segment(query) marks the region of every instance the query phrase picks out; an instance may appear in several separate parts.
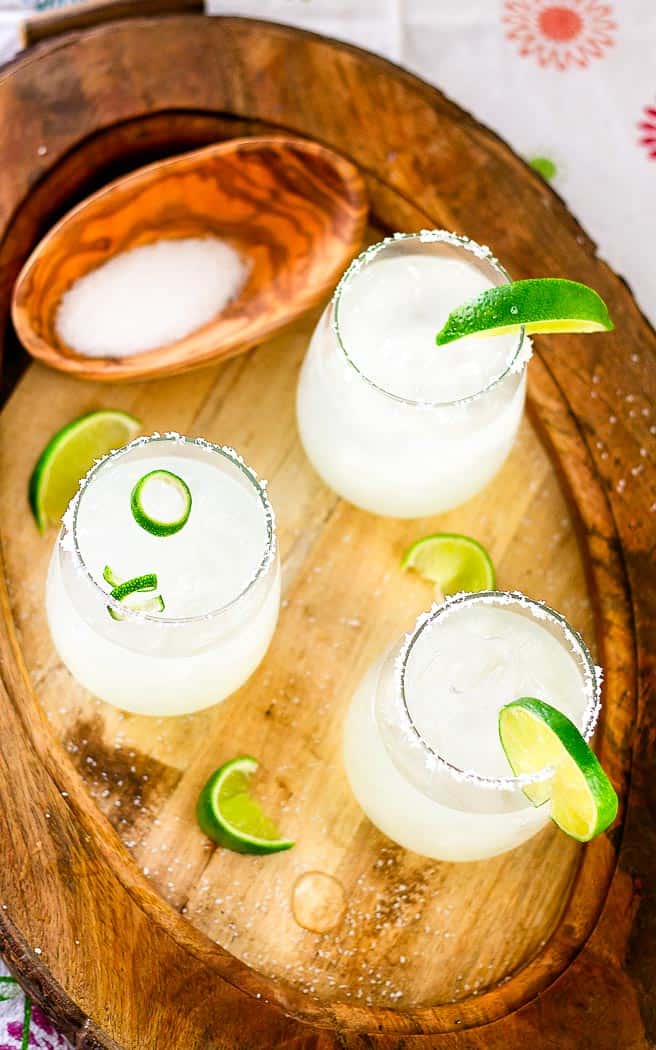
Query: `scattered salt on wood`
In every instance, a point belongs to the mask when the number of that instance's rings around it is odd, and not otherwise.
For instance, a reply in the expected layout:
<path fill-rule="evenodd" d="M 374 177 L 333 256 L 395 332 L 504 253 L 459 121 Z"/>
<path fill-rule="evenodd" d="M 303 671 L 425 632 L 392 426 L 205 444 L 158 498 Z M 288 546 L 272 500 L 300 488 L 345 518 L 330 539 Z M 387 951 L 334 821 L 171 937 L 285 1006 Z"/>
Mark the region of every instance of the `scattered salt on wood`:
<path fill-rule="evenodd" d="M 62 297 L 56 317 L 57 334 L 70 348 L 88 357 L 121 357 L 144 352 L 181 339 L 216 317 L 235 296 L 244 284 L 249 267 L 230 245 L 220 239 L 209 237 L 158 241 L 119 254 L 75 282 Z"/>

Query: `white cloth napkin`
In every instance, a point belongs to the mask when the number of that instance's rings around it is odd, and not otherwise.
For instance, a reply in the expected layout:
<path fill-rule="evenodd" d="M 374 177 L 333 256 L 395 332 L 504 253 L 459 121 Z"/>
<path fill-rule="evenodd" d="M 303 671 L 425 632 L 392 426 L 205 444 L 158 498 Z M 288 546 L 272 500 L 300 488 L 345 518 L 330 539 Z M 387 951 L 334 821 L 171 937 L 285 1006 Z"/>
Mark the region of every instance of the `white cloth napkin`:
<path fill-rule="evenodd" d="M 0 1050 L 23 1050 L 29 1046 L 29 1050 L 72 1050 L 67 1040 L 59 1034 L 41 1012 L 23 993 L 14 978 L 10 975 L 0 959 Z"/>

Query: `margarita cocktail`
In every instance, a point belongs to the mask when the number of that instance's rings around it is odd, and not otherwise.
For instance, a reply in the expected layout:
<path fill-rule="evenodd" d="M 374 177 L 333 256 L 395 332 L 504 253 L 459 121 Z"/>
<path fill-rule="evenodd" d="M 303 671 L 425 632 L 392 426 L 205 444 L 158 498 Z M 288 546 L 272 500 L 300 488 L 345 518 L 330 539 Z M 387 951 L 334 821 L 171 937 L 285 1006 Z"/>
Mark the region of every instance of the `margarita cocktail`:
<path fill-rule="evenodd" d="M 64 517 L 63 526 L 52 555 L 47 586 L 47 614 L 52 637 L 61 658 L 78 681 L 97 696 L 121 708 L 149 715 L 171 715 L 195 711 L 220 701 L 239 687 L 259 664 L 271 640 L 279 609 L 280 581 L 274 518 L 264 485 L 232 449 L 168 433 L 136 440 L 99 461 L 84 478 Z"/>
<path fill-rule="evenodd" d="M 488 483 L 508 456 L 523 412 L 529 342 L 522 331 L 479 339 L 469 335 L 448 346 L 436 346 L 436 334 L 453 308 L 489 288 L 510 282 L 508 275 L 487 249 L 463 237 L 438 230 L 412 234 L 398 234 L 364 251 L 348 268 L 315 330 L 299 379 L 297 412 L 300 435 L 307 454 L 320 476 L 340 495 L 364 509 L 389 516 L 414 517 L 443 511 L 462 503 Z"/>
<path fill-rule="evenodd" d="M 418 619 L 415 629 L 366 674 L 352 702 L 345 725 L 344 758 L 346 772 L 355 797 L 374 824 L 397 843 L 420 854 L 447 861 L 468 861 L 490 857 L 518 846 L 544 827 L 549 818 L 549 803 L 534 807 L 522 789 L 549 779 L 554 771 L 549 768 L 514 777 L 499 737 L 499 710 L 520 697 L 536 697 L 563 712 L 589 741 L 599 713 L 601 675 L 582 639 L 557 612 L 516 592 L 488 591 L 451 597 Z"/>

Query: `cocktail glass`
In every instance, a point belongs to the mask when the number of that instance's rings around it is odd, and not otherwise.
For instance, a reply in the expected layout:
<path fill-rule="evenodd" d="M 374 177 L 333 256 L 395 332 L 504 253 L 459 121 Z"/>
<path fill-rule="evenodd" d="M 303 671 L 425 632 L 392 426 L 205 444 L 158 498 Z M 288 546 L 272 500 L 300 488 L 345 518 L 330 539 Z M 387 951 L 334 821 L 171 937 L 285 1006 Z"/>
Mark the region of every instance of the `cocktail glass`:
<path fill-rule="evenodd" d="M 542 829 L 549 820 L 549 803 L 534 807 L 521 790 L 531 782 L 549 779 L 553 771 L 546 767 L 528 776 L 514 776 L 498 739 L 498 711 L 504 704 L 523 696 L 535 696 L 562 710 L 590 741 L 600 710 L 601 671 L 594 664 L 583 639 L 558 612 L 517 592 L 488 591 L 451 597 L 418 619 L 414 629 L 367 672 L 353 699 L 345 725 L 344 760 L 347 776 L 356 799 L 373 823 L 395 842 L 420 854 L 447 861 L 470 861 L 490 857 L 518 846 Z"/>

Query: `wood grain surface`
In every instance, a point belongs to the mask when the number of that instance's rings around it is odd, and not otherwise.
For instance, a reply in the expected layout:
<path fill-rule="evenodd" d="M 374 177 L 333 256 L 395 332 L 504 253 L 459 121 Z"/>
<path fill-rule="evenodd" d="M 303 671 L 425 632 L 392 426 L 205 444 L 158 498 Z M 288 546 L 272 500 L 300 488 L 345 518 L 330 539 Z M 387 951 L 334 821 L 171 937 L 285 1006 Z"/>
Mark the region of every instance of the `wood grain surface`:
<path fill-rule="evenodd" d="M 271 136 L 232 140 L 147 166 L 104 187 L 62 219 L 37 246 L 17 279 L 12 300 L 12 320 L 22 344 L 40 361 L 78 377 L 108 381 L 146 379 L 183 372 L 244 351 L 280 329 L 321 300 L 331 290 L 361 243 L 367 208 L 364 184 L 357 168 L 322 145 L 297 138 Z M 90 358 L 74 351 L 60 336 L 56 322 L 62 297 L 75 282 L 120 254 L 160 240 L 214 237 L 228 244 L 238 253 L 248 271 L 244 285 L 218 316 L 181 339 L 147 352 L 123 357 Z"/>
<path fill-rule="evenodd" d="M 128 167 L 138 151 L 165 149 L 167 120 L 176 142 L 188 110 L 190 135 L 260 132 L 265 124 L 315 138 L 351 158 L 365 173 L 375 219 L 385 229 L 445 225 L 491 244 L 515 277 L 564 274 L 588 282 L 606 298 L 617 328 L 612 336 L 542 338 L 530 370 L 531 417 L 501 481 L 459 513 L 412 524 L 380 521 L 333 500 L 302 460 L 290 420 L 293 385 L 308 326 L 220 368 L 110 392 L 31 367 L 3 413 L 3 549 L 7 587 L 2 589 L 0 807 L 7 830 L 0 884 L 0 940 L 26 986 L 86 1047 L 295 1048 L 334 1050 L 521 1047 L 643 1050 L 656 1037 L 653 791 L 654 513 L 653 429 L 656 386 L 656 339 L 624 285 L 603 263 L 558 199 L 505 145 L 426 85 L 371 55 L 288 29 L 240 20 L 185 17 L 109 26 L 44 46 L 0 75 L 0 151 L 12 161 L 0 174 L 0 308 L 7 312 L 12 281 L 42 230 L 113 165 Z M 390 848 L 349 805 L 334 753 L 345 695 L 372 653 L 427 601 L 422 581 L 396 578 L 396 559 L 407 538 L 443 523 L 469 530 L 492 545 L 502 579 L 559 604 L 586 631 L 593 619 L 599 658 L 606 668 L 605 712 L 597 747 L 623 798 L 620 824 L 580 852 L 551 830 L 507 858 L 470 867 L 429 864 Z M 235 441 L 272 482 L 272 496 L 281 511 L 287 606 L 271 652 L 252 686 L 201 718 L 153 729 L 83 698 L 52 658 L 38 609 L 48 544 L 32 535 L 19 490 L 45 432 L 94 402 L 131 405 L 147 420 Z M 197 782 L 218 759 L 229 733 L 231 745 L 249 738 L 264 761 L 259 790 L 290 833 L 305 829 L 299 851 L 242 867 L 243 859 L 208 853 L 185 813 Z M 307 866 L 338 875 L 348 907 L 335 935 L 310 934 L 295 927 L 288 902 L 294 878 Z M 367 909 L 381 898 L 392 905 L 379 924 Z M 145 55 L 136 43 L 147 24 L 153 48 Z M 369 957 L 375 965 L 362 983 L 356 966 Z M 129 802 L 139 813 L 101 817 Z M 332 988 L 326 977 L 343 975 L 347 988 Z M 354 540 L 368 556 L 353 558 Z"/>
<path fill-rule="evenodd" d="M 203 0 L 87 0 L 82 4 L 73 7 L 44 9 L 26 18 L 22 25 L 22 39 L 23 47 L 29 47 L 44 40 L 52 38 L 64 33 L 96 26 L 104 23 L 127 18 L 142 18 L 152 14 L 183 13 L 202 13 L 204 8 Z"/>
<path fill-rule="evenodd" d="M 432 586 L 399 571 L 400 556 L 414 538 L 436 528 L 474 534 L 488 546 L 500 571 L 500 586 L 519 587 L 565 611 L 588 638 L 593 634 L 592 614 L 572 521 L 549 460 L 528 420 L 510 460 L 496 483 L 459 511 L 409 523 L 378 518 L 345 505 L 320 483 L 302 452 L 296 430 L 293 398 L 298 370 L 316 318 L 314 314 L 294 330 L 233 367 L 204 371 L 197 381 L 170 380 L 117 392 L 61 379 L 31 366 L 1 415 L 0 452 L 7 467 L 0 482 L 0 497 L 6 510 L 1 532 L 14 613 L 30 677 L 52 724 L 92 795 L 161 895 L 204 932 L 257 969 L 322 999 L 398 1005 L 457 1001 L 505 979 L 537 952 L 560 916 L 580 857 L 578 846 L 553 829 L 496 861 L 469 865 L 435 864 L 407 853 L 376 833 L 351 797 L 340 762 L 341 729 L 349 701 L 364 671 L 433 600 Z M 284 581 L 283 610 L 271 651 L 254 678 L 226 703 L 205 714 L 177 720 L 127 716 L 85 694 L 58 659 L 49 637 L 43 599 L 47 567 L 54 539 L 25 526 L 25 491 L 30 469 L 41 447 L 64 422 L 97 405 L 117 407 L 141 417 L 146 432 L 170 428 L 233 444 L 267 479 L 279 522 Z M 210 771 L 234 754 L 256 753 L 262 765 L 258 791 L 298 845 L 290 853 L 260 860 L 213 850 L 193 821 L 195 800 Z M 338 879 L 347 909 L 337 929 L 322 938 L 306 932 L 294 920 L 294 886 L 302 874 L 319 870 Z M 30 433 L 17 455 L 14 434 Z M 49 407 L 34 424 L 35 403 Z M 534 876 L 537 869 L 550 872 L 548 881 Z M 252 406 L 258 404 L 258 426 L 253 425 Z M 509 505 L 498 513 L 500 492 Z"/>

